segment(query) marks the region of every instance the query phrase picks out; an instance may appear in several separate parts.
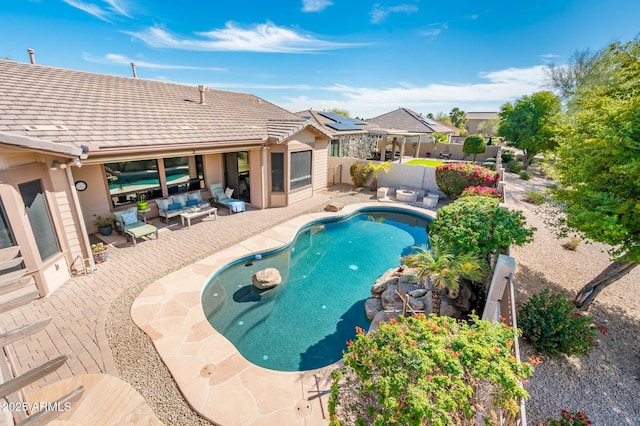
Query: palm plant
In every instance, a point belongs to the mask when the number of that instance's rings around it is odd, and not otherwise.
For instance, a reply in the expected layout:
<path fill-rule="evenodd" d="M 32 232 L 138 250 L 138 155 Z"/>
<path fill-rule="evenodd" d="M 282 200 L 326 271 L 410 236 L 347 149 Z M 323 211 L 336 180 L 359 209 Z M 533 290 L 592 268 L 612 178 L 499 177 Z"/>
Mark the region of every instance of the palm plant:
<path fill-rule="evenodd" d="M 417 252 L 403 257 L 401 260 L 404 265 L 417 269 L 417 275 L 421 278 L 431 279 L 433 286 L 432 294 L 433 304 L 433 313 L 440 315 L 441 290 L 447 288 L 452 296 L 457 294 L 459 290 L 458 280 L 462 278 L 474 281 L 481 281 L 486 275 L 481 261 L 475 253 L 455 254 L 436 234 L 430 237 L 431 248 L 420 247 Z"/>
<path fill-rule="evenodd" d="M 373 179 L 370 188 L 373 191 L 377 190 L 377 176 L 380 171 L 384 169 L 385 173 L 391 168 L 391 164 L 389 161 L 385 161 L 376 165 L 373 164 L 373 162 L 369 162 L 369 167 L 372 169 L 373 173 Z"/>

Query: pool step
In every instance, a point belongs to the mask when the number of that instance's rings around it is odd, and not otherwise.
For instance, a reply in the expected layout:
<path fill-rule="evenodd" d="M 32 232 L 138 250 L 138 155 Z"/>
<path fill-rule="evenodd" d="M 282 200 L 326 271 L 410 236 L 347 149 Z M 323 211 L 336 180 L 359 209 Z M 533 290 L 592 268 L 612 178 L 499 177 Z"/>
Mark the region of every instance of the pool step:
<path fill-rule="evenodd" d="M 313 235 L 319 232 L 324 232 L 325 230 L 325 225 L 323 224 L 318 224 L 320 225 L 315 225 L 311 227 L 310 228 L 310 234 Z"/>

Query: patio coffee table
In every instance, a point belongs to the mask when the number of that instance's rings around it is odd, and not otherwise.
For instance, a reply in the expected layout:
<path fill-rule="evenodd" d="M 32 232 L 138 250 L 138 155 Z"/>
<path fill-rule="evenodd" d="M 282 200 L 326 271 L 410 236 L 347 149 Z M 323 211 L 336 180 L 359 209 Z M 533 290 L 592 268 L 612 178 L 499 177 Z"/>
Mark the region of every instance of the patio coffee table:
<path fill-rule="evenodd" d="M 193 209 L 182 213 L 180 215 L 182 225 L 184 228 L 184 221 L 186 218 L 189 229 L 190 227 L 191 219 L 201 217 L 207 214 L 209 218 L 213 213 L 214 217 L 214 220 L 217 220 L 217 208 L 211 207 L 208 208 L 203 208 L 196 210 Z"/>

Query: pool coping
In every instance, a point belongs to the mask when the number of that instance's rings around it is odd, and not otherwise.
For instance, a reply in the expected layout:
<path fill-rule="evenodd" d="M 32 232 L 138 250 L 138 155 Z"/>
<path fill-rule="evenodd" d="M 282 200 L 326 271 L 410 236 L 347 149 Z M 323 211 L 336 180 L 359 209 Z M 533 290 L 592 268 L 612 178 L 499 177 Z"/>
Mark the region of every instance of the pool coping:
<path fill-rule="evenodd" d="M 390 208 L 417 213 L 435 219 L 435 211 L 407 204 L 372 202 L 346 205 L 340 212 L 323 212 L 301 215 L 161 278 L 148 286 L 134 301 L 131 308 L 131 317 L 135 324 L 150 337 L 161 359 L 168 368 L 185 400 L 197 413 L 216 424 L 229 425 L 270 425 L 274 424 L 301 425 L 326 425 L 329 421 L 327 404 L 332 372 L 341 362 L 318 369 L 299 372 L 284 372 L 271 370 L 252 364 L 242 356 L 230 342 L 208 323 L 202 307 L 201 298 L 205 285 L 222 267 L 245 257 L 282 248 L 292 242 L 299 230 L 310 223 L 325 219 L 345 217 L 364 209 L 377 208 Z"/>

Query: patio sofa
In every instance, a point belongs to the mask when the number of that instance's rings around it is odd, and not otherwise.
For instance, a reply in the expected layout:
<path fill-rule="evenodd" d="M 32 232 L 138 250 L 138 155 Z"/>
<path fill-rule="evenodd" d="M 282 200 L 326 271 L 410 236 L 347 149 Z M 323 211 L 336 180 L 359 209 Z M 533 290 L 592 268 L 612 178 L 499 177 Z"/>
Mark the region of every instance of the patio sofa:
<path fill-rule="evenodd" d="M 171 218 L 175 217 L 195 207 L 203 208 L 210 207 L 210 203 L 207 201 L 203 201 L 202 196 L 200 191 L 194 191 L 194 192 L 175 194 L 164 199 L 155 200 L 157 205 L 160 218 L 164 218 L 165 222 L 168 224 Z"/>

